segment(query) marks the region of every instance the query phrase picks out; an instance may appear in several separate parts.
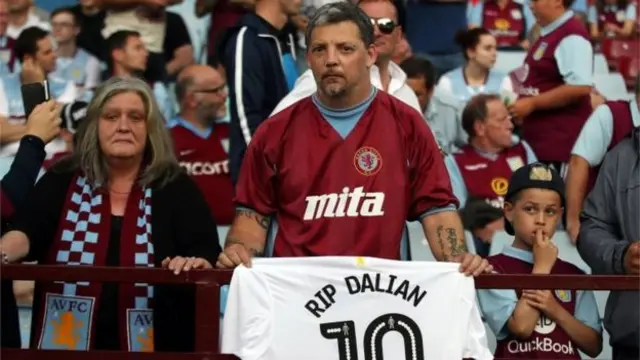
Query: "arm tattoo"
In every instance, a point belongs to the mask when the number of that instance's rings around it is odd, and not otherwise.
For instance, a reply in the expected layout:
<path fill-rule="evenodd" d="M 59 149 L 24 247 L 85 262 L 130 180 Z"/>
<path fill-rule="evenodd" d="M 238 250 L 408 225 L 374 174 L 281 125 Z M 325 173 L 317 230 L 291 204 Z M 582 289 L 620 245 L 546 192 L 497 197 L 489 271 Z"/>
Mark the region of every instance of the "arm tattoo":
<path fill-rule="evenodd" d="M 458 239 L 457 233 L 456 233 L 455 229 L 451 228 L 447 228 L 447 238 L 450 244 L 451 248 L 451 256 L 458 256 L 463 254 L 467 252 L 466 244 L 463 237 L 462 239 Z"/>
<path fill-rule="evenodd" d="M 270 221 L 269 217 L 260 215 L 256 212 L 251 210 L 240 209 L 236 212 L 238 216 L 242 216 L 250 218 L 256 221 L 263 229 L 267 230 L 269 226 L 270 222 Z"/>
<path fill-rule="evenodd" d="M 443 252 L 443 257 L 445 261 L 449 261 L 451 257 L 456 257 L 465 253 L 468 251 L 465 244 L 464 239 L 459 239 L 456 232 L 454 228 L 445 228 L 440 224 L 436 229 L 437 239 L 438 237 L 438 242 Z M 445 249 L 445 238 L 450 248 L 449 253 Z"/>
<path fill-rule="evenodd" d="M 225 244 L 225 248 L 233 244 L 238 244 L 243 246 L 250 252 L 253 257 L 260 257 L 264 255 L 263 251 L 254 248 L 248 247 L 245 243 L 238 239 L 230 236 L 231 237 L 227 237 Z"/>
<path fill-rule="evenodd" d="M 436 230 L 438 242 L 442 251 L 443 251 L 443 258 L 445 261 L 449 261 L 449 257 L 444 250 L 445 249 L 443 233 L 443 226 L 439 225 L 440 226 L 437 226 Z"/>

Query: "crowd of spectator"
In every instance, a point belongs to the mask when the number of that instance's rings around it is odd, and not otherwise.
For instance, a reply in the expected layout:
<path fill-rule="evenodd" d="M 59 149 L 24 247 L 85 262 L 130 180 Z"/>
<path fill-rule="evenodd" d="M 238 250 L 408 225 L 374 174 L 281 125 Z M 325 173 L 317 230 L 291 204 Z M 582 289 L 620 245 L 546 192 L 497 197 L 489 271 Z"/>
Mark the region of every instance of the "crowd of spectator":
<path fill-rule="evenodd" d="M 309 67 L 314 55 L 330 50 L 311 43 L 309 23 L 319 8 L 333 0 L 195 0 L 192 10 L 197 17 L 211 17 L 205 43 L 193 43 L 185 17 L 170 8 L 184 0 L 81 0 L 47 13 L 31 0 L 0 0 L 0 171 L 3 193 L 3 255 L 10 244 L 12 261 L 117 266 L 159 266 L 177 270 L 215 266 L 221 252 L 216 227 L 233 225 L 235 213 L 248 204 L 234 204 L 234 187 L 238 183 L 248 147 L 264 121 L 318 92 L 318 73 Z M 596 0 L 592 3 L 567 0 L 477 0 L 465 1 L 363 0 L 356 2 L 373 26 L 375 60 L 368 69 L 370 85 L 414 109 L 429 127 L 441 151 L 463 225 L 478 256 L 488 258 L 494 234 L 505 231 L 504 211 L 512 173 L 527 165 L 542 163 L 557 172 L 566 184 L 565 215 L 556 227 L 564 230 L 595 274 L 638 274 L 640 253 L 638 225 L 638 129 L 640 125 L 640 80 L 640 46 L 639 7 L 636 1 Z M 175 338 L 171 329 L 178 316 L 171 309 L 187 308 L 192 294 L 157 287 L 155 324 L 139 331 L 154 331 L 156 350 L 189 350 L 192 333 Z M 625 321 L 637 313 L 638 293 L 611 295 L 604 322 L 620 360 L 637 353 L 638 324 Z M 628 98 L 608 99 L 599 93 L 594 78 L 594 58 L 607 53 L 611 41 L 622 41 L 632 56 L 607 62 L 610 71 L 625 73 Z M 97 336 L 92 344 L 104 350 L 124 347 L 128 339 L 110 336 L 118 331 L 118 323 L 104 319 L 126 317 L 127 301 L 138 301 L 137 291 L 146 284 L 136 284 L 110 306 L 99 309 Z M 14 291 L 18 304 L 41 307 L 45 291 L 99 298 L 99 288 L 51 284 L 35 291 L 31 282 L 3 283 L 3 291 Z M 72 249 L 63 239 L 66 230 L 111 237 L 122 232 L 120 248 Z M 46 80 L 51 100 L 26 115 L 21 90 L 22 85 Z M 325 119 L 345 139 L 360 117 L 347 112 L 340 120 Z M 102 194 L 84 185 L 109 181 L 111 208 L 95 208 Z M 500 56 L 527 52 L 523 62 L 506 71 L 495 68 Z M 71 219 L 84 205 L 95 210 L 84 215 L 110 219 L 87 229 L 89 218 Z M 138 161 L 105 165 L 103 158 L 115 154 L 129 154 Z M 20 346 L 19 335 L 3 331 L 3 346 Z M 153 247 L 150 233 L 140 233 L 148 223 L 128 221 L 124 214 L 153 223 Z M 255 217 L 272 240 L 274 224 L 266 217 Z M 3 297 L 3 321 L 13 321 L 11 307 Z M 118 298 L 118 288 L 105 286 L 100 296 Z M 183 317 L 180 329 L 192 329 L 193 313 Z M 347 42 L 335 45 L 342 53 L 355 51 Z M 76 257 L 56 258 L 60 251 L 77 252 Z M 597 331 L 599 327 L 587 313 L 585 323 Z M 137 247 L 143 247 L 145 261 L 139 262 Z M 196 58 L 197 49 L 206 48 L 202 61 Z M 4 214 L 7 208 L 15 209 L 16 218 Z M 64 196 L 78 192 L 76 203 Z M 588 303 L 580 311 L 598 311 Z M 78 176 L 78 168 L 95 170 Z M 150 189 L 158 189 L 151 204 Z M 34 322 L 34 332 L 44 326 Z M 141 171 L 143 181 L 134 183 Z"/>

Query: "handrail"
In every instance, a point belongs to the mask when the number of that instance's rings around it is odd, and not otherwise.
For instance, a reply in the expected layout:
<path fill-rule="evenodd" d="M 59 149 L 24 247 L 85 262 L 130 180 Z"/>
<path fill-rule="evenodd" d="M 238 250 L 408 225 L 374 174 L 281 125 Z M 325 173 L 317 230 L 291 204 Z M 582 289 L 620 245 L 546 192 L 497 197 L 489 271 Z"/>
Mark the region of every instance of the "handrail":
<path fill-rule="evenodd" d="M 219 312 L 210 309 L 219 309 L 219 286 L 230 283 L 232 271 L 226 270 L 194 270 L 175 275 L 170 271 L 152 268 L 93 267 L 49 265 L 2 265 L 0 269 L 0 278 L 14 280 L 57 281 L 89 281 L 126 283 L 139 282 L 158 284 L 191 284 L 196 286 L 196 332 L 195 353 L 134 353 L 118 351 L 90 351 L 86 352 L 51 350 L 39 350 L 1 349 L 3 358 L 11 360 L 40 360 L 44 359 L 59 360 L 91 360 L 95 357 L 106 360 L 235 360 L 235 356 L 219 354 Z M 487 274 L 474 278 L 477 289 L 552 289 L 575 290 L 631 290 L 640 291 L 640 276 L 551 275 L 519 275 Z"/>

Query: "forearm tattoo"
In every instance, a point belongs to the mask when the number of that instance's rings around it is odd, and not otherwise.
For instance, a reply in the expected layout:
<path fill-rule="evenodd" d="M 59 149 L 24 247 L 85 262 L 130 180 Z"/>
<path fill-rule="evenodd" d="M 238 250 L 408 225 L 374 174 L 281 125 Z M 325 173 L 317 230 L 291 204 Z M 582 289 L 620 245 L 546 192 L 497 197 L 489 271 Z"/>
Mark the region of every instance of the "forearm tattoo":
<path fill-rule="evenodd" d="M 225 247 L 227 247 L 234 244 L 238 244 L 243 246 L 250 252 L 253 257 L 260 257 L 264 255 L 264 252 L 258 249 L 247 246 L 244 242 L 232 236 L 228 236 L 225 243 Z"/>
<path fill-rule="evenodd" d="M 445 261 L 449 261 L 452 257 L 456 257 L 465 253 L 468 251 L 465 243 L 464 238 L 459 238 L 457 233 L 454 228 L 445 228 L 440 224 L 436 229 L 437 239 L 438 237 L 438 242 L 443 252 L 443 256 Z M 448 245 L 450 249 L 446 252 L 446 245 Z"/>
<path fill-rule="evenodd" d="M 259 214 L 254 211 L 250 210 L 249 210 L 240 209 L 236 212 L 238 216 L 243 216 L 252 219 L 258 223 L 263 229 L 267 230 L 269 226 L 271 220 L 267 217 Z"/>

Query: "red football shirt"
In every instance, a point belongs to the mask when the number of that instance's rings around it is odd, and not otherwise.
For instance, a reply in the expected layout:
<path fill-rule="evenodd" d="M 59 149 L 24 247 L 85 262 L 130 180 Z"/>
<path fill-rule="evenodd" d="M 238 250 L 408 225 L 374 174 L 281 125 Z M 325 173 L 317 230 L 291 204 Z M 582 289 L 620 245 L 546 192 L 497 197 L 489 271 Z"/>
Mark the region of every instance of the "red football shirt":
<path fill-rule="evenodd" d="M 310 98 L 305 98 L 267 120 L 259 127 L 247 149 L 236 190 L 236 204 L 276 218 L 278 223 L 273 256 L 355 255 L 394 259 L 400 259 L 401 238 L 406 220 L 415 220 L 429 210 L 457 204 L 439 149 L 423 118 L 412 108 L 383 92 L 378 93 L 348 136 L 344 140 L 323 117 Z"/>
<path fill-rule="evenodd" d="M 180 165 L 192 178 L 198 186 L 210 208 L 217 225 L 230 225 L 235 213 L 233 202 L 233 190 L 228 165 L 228 156 L 221 142 L 228 139 L 228 124 L 214 124 L 212 133 L 205 139 L 179 124 L 170 129 L 174 140 L 176 153 Z"/>

